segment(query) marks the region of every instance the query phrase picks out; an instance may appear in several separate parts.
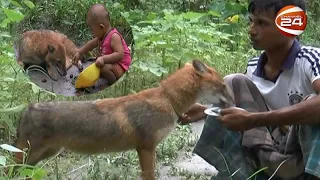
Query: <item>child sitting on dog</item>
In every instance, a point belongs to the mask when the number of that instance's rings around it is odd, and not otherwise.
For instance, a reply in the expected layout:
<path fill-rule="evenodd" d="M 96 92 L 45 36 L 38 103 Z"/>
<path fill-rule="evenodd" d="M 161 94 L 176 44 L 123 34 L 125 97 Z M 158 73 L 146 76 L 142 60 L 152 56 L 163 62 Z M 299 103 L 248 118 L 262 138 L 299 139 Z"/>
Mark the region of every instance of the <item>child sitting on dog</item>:
<path fill-rule="evenodd" d="M 73 63 L 76 65 L 83 55 L 87 53 L 97 47 L 99 47 L 99 52 L 100 56 L 96 59 L 95 63 L 101 70 L 100 76 L 108 81 L 109 86 L 116 82 L 117 80 L 121 78 L 124 73 L 128 70 L 131 63 L 131 56 L 130 51 L 126 43 L 121 34 L 116 29 L 111 27 L 110 16 L 108 11 L 103 4 L 95 4 L 91 6 L 88 12 L 86 22 L 90 29 L 92 33 L 94 38 L 81 47 L 79 51 L 74 55 L 73 59 Z"/>

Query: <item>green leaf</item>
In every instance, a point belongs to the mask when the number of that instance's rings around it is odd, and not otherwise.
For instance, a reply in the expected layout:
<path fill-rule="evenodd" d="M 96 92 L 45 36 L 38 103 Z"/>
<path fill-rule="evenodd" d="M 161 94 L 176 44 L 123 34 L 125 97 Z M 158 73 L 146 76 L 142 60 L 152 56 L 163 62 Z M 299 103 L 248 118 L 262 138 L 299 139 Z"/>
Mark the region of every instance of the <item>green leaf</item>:
<path fill-rule="evenodd" d="M 211 61 L 212 59 L 210 55 L 206 55 L 202 58 L 208 61 Z"/>
<path fill-rule="evenodd" d="M 220 13 L 216 11 L 211 10 L 207 12 L 209 13 L 209 14 L 216 17 L 221 17 L 221 14 Z"/>
<path fill-rule="evenodd" d="M 140 63 L 138 67 L 139 67 L 139 69 L 143 71 L 147 71 L 148 69 L 147 65 L 144 63 Z"/>
<path fill-rule="evenodd" d="M 35 93 L 39 93 L 40 90 L 41 92 L 41 88 L 32 82 L 28 81 L 29 85 L 30 83 L 33 91 L 33 93 L 37 94 Z"/>
<path fill-rule="evenodd" d="M 12 152 L 23 152 L 23 151 L 17 148 L 7 144 L 1 144 L 0 147 L 5 150 Z"/>
<path fill-rule="evenodd" d="M 21 112 L 26 105 L 24 104 L 19 105 L 14 107 L 4 109 L 0 109 L 0 113 L 14 113 Z"/>
<path fill-rule="evenodd" d="M 0 37 L 4 37 L 11 38 L 11 37 L 10 33 L 6 32 L 0 32 Z"/>
<path fill-rule="evenodd" d="M 166 68 L 162 67 L 160 67 L 159 70 L 163 73 L 165 74 L 169 72 L 168 71 Z"/>
<path fill-rule="evenodd" d="M 56 97 L 58 96 L 54 93 L 43 89 L 40 90 L 43 92 L 45 92 L 55 97 Z"/>
<path fill-rule="evenodd" d="M 199 38 L 200 38 L 204 41 L 210 41 L 212 38 L 213 37 L 209 34 L 204 33 L 200 33 L 198 34 Z"/>
<path fill-rule="evenodd" d="M 188 12 L 186 13 L 182 16 L 186 19 L 190 20 L 190 22 L 195 23 L 197 23 L 201 17 L 205 16 L 207 14 L 201 13 L 192 12 Z"/>
<path fill-rule="evenodd" d="M 211 11 L 222 12 L 225 10 L 225 2 L 215 2 L 211 4 L 209 8 Z"/>
<path fill-rule="evenodd" d="M 2 91 L 4 92 L 1 92 L 0 97 L 4 99 L 8 99 L 12 98 L 12 96 L 11 92 L 6 91 Z"/>
<path fill-rule="evenodd" d="M 0 25 L 1 28 L 6 28 L 10 22 L 10 19 L 7 18 L 3 20 Z"/>
<path fill-rule="evenodd" d="M 162 72 L 158 69 L 160 68 L 149 68 L 149 71 L 156 75 L 157 77 L 158 75 L 158 77 L 162 75 Z"/>
<path fill-rule="evenodd" d="M 31 169 L 24 169 L 20 172 L 20 176 L 25 177 L 31 177 L 32 176 L 34 171 Z"/>
<path fill-rule="evenodd" d="M 2 6 L 4 8 L 9 6 L 11 2 L 10 1 L 6 1 L 2 0 L 1 2 L 0 0 L 1 4 L 1 8 Z"/>
<path fill-rule="evenodd" d="M 183 55 L 184 54 L 180 51 L 171 51 L 173 52 L 169 52 L 169 55 L 177 60 L 181 60 L 181 59 Z"/>
<path fill-rule="evenodd" d="M 21 22 L 19 21 L 23 20 L 24 16 L 21 12 L 5 8 L 2 8 L 2 9 L 6 15 L 9 20 L 15 22 Z"/>
<path fill-rule="evenodd" d="M 0 81 L 5 82 L 13 82 L 16 80 L 14 78 L 6 77 L 0 77 Z"/>
<path fill-rule="evenodd" d="M 150 20 L 154 20 L 157 16 L 157 14 L 153 12 L 149 12 L 146 18 L 146 19 Z"/>
<path fill-rule="evenodd" d="M 160 41 L 163 39 L 161 36 L 157 35 L 154 35 L 148 39 L 151 41 L 155 41 L 153 42 Z"/>
<path fill-rule="evenodd" d="M 112 4 L 114 5 L 111 7 L 116 8 L 122 7 L 121 6 L 121 4 L 117 2 Z"/>
<path fill-rule="evenodd" d="M 0 165 L 5 166 L 6 166 L 6 158 L 4 156 L 0 156 Z"/>
<path fill-rule="evenodd" d="M 15 1 L 11 0 L 11 4 L 12 4 L 18 7 L 22 7 L 21 4 Z"/>
<path fill-rule="evenodd" d="M 66 25 L 73 25 L 73 23 L 66 20 L 63 20 L 62 23 Z"/>
<path fill-rule="evenodd" d="M 203 13 L 189 12 L 185 13 L 183 15 L 184 18 L 189 19 L 198 19 L 204 16 L 206 14 Z"/>
<path fill-rule="evenodd" d="M 184 59 L 189 60 L 187 61 L 198 58 L 196 55 L 191 52 L 185 52 L 184 55 Z"/>
<path fill-rule="evenodd" d="M 35 171 L 37 172 L 33 175 L 33 179 L 37 180 L 41 180 L 44 179 L 44 178 L 47 174 L 45 170 L 43 169 L 36 169 Z"/>

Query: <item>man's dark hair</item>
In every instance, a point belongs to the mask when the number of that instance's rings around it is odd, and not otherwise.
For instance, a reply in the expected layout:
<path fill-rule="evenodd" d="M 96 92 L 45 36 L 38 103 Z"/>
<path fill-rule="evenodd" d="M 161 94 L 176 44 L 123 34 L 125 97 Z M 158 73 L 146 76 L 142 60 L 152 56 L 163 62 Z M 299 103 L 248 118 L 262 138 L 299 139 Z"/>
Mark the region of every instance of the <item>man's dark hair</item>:
<path fill-rule="evenodd" d="M 274 10 L 275 14 L 275 15 L 284 7 L 288 5 L 292 5 L 300 7 L 303 11 L 306 11 L 306 5 L 305 0 L 250 0 L 248 7 L 248 12 L 252 14 L 256 14 L 260 11 L 265 11 Z"/>

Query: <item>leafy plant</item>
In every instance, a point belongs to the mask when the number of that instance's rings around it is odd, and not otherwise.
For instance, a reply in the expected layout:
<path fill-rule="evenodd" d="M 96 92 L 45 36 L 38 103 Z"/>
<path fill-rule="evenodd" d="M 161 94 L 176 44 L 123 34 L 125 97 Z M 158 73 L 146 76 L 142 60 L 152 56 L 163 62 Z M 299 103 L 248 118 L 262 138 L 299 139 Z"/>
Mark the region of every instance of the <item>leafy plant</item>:
<path fill-rule="evenodd" d="M 20 178 L 24 178 L 29 177 L 34 179 L 35 180 L 39 180 L 43 179 L 46 175 L 46 171 L 44 169 L 22 164 L 17 167 L 18 169 L 19 167 L 18 173 L 13 173 L 13 168 L 19 164 L 15 164 L 11 157 L 11 155 L 7 153 L 23 153 L 25 152 L 17 148 L 7 144 L 1 144 L 0 147 L 0 152 L 5 151 L 6 151 L 5 155 L 0 155 L 0 169 L 2 169 L 0 176 L 10 179 L 19 177 Z"/>

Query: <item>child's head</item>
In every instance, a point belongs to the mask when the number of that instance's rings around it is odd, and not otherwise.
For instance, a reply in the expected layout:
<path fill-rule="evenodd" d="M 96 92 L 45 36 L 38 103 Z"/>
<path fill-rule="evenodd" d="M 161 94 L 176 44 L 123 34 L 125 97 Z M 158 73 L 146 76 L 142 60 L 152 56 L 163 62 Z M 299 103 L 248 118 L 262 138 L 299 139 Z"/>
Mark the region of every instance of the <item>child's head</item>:
<path fill-rule="evenodd" d="M 110 28 L 110 16 L 108 11 L 103 4 L 93 4 L 95 5 L 91 6 L 88 12 L 86 21 L 94 37 L 98 37 L 99 39 L 103 38 L 105 34 Z"/>

